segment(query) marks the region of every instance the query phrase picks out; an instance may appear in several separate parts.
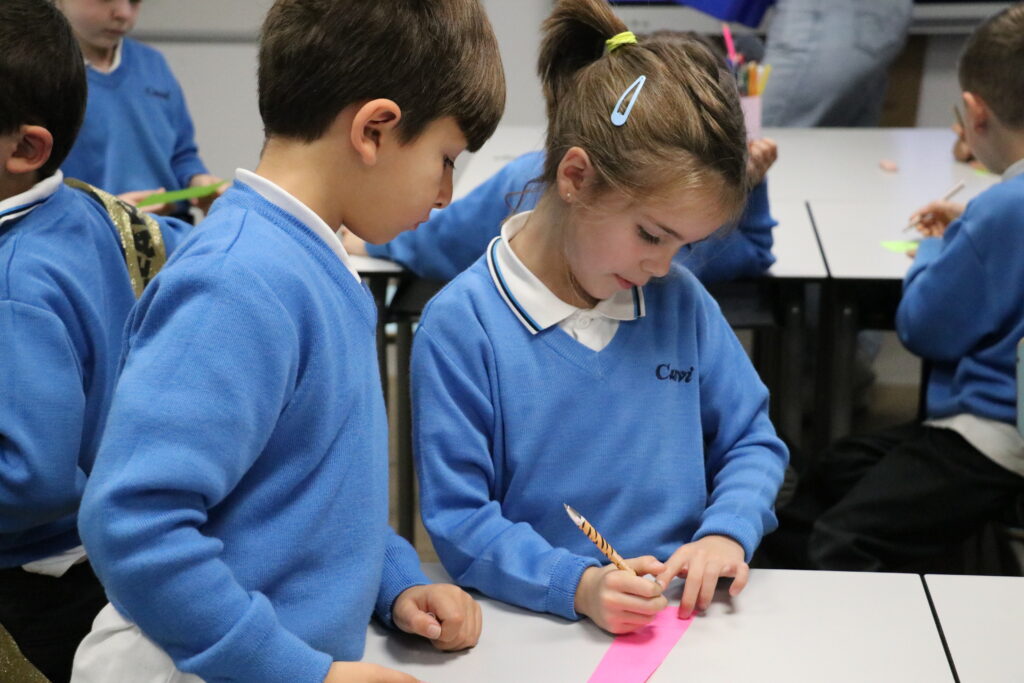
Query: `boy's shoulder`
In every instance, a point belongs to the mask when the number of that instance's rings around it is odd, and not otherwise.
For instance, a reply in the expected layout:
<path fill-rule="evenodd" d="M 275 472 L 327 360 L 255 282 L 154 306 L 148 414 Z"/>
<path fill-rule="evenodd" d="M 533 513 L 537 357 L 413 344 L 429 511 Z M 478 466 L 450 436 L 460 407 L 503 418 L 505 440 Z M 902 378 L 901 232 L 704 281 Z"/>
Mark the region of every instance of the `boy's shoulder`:
<path fill-rule="evenodd" d="M 996 231 L 1000 234 L 1024 235 L 1024 173 L 993 185 L 970 201 L 967 206 L 963 215 L 963 221 L 970 231 L 984 230 L 986 232 Z"/>
<path fill-rule="evenodd" d="M 116 268 L 120 274 L 123 269 L 123 259 L 115 228 L 108 215 L 97 203 L 83 193 L 61 184 L 56 191 L 22 217 L 14 219 L 0 234 L 0 296 L 7 298 L 18 295 L 14 291 L 24 291 L 28 283 L 71 278 L 90 269 L 98 270 Z"/>

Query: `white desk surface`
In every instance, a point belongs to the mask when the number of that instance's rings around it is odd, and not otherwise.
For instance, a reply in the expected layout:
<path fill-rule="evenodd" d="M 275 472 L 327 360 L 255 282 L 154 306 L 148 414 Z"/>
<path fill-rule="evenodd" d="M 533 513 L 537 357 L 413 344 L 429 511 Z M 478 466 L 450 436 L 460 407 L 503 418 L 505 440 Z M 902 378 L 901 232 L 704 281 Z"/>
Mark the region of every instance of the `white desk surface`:
<path fill-rule="evenodd" d="M 872 683 L 941 683 L 953 680 L 923 589 L 917 575 L 755 570 L 745 591 L 734 600 L 721 590 L 704 616 L 696 619 L 652 678 L 650 683 L 684 681 L 690 683 L 748 681 L 760 683 L 789 682 Z M 533 613 L 481 597 L 484 628 L 478 647 L 463 653 L 440 653 L 424 640 L 388 632 L 375 622 L 370 626 L 363 660 L 399 669 L 427 681 L 459 683 L 540 681 L 583 682 L 592 674 L 613 639 L 588 620 L 572 623 L 552 616 Z M 425 565 L 429 576 L 444 579 L 443 570 L 437 565 Z"/>
<path fill-rule="evenodd" d="M 769 275 L 779 278 L 814 279 L 824 279 L 828 276 L 826 267 L 805 202 L 797 200 L 778 200 L 770 196 L 770 212 L 779 224 L 772 230 L 773 242 L 772 252 L 776 260 L 769 270 Z M 768 189 L 771 196 L 771 182 Z"/>
<path fill-rule="evenodd" d="M 377 258 L 364 255 L 356 255 L 350 254 L 349 257 L 357 272 L 363 275 L 393 274 L 397 275 L 404 271 L 402 266 L 390 260 Z"/>
<path fill-rule="evenodd" d="M 1024 577 L 965 576 L 949 575 L 927 575 L 925 578 L 961 683 L 1019 683 L 1024 680 L 1024 657 L 1021 652 L 1021 620 L 1024 615 Z"/>
<path fill-rule="evenodd" d="M 795 199 L 810 201 L 813 209 L 817 201 L 840 201 L 867 205 L 879 202 L 899 204 L 913 210 L 942 195 L 960 180 L 967 185 L 954 199 L 964 202 L 997 181 L 998 177 L 953 160 L 951 150 L 955 137 L 951 130 L 940 128 L 771 128 L 764 131 L 765 136 L 776 139 L 780 155 L 768 174 L 773 200 Z M 899 169 L 895 173 L 882 170 L 878 164 L 884 159 L 894 161 Z"/>

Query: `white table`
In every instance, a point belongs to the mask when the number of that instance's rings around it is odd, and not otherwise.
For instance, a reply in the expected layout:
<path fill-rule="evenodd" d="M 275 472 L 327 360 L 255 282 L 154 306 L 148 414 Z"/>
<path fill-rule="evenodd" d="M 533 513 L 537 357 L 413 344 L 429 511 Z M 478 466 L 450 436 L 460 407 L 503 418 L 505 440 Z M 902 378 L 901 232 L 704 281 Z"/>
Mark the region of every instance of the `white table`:
<path fill-rule="evenodd" d="M 1019 683 L 1024 680 L 1024 657 L 1017 648 L 1021 647 L 1021 619 L 1024 614 L 1024 577 L 1013 577 L 927 575 L 925 579 L 958 676 L 961 683 Z"/>
<path fill-rule="evenodd" d="M 953 679 L 920 579 L 917 575 L 755 570 L 745 591 L 733 600 L 722 590 L 704 616 L 696 619 L 650 681 L 654 683 L 684 681 L 691 683 L 711 682 L 878 683 L 944 683 Z M 395 668 L 429 681 L 464 682 L 587 681 L 613 639 L 588 620 L 573 623 L 481 598 L 485 626 L 479 645 L 466 653 L 441 653 L 421 639 L 389 632 L 375 623 L 370 626 L 363 660 Z M 444 574 L 439 565 L 427 565 L 428 574 L 443 580 Z"/>

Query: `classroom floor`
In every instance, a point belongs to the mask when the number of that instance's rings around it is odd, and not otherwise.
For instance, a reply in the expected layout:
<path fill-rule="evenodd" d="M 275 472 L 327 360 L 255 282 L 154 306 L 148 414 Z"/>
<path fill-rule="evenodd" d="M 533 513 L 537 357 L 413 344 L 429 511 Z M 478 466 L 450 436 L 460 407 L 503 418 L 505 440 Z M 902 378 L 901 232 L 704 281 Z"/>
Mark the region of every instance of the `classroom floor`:
<path fill-rule="evenodd" d="M 875 380 L 866 391 L 862 404 L 863 408 L 854 414 L 854 432 L 867 431 L 897 424 L 914 419 L 917 413 L 920 370 L 920 362 L 902 347 L 894 332 L 881 332 L 881 348 L 873 366 Z M 416 545 L 422 562 L 437 562 L 437 557 L 422 523 L 417 516 Z M 391 461 L 393 467 L 395 459 L 395 435 L 392 429 L 391 440 Z M 741 331 L 738 336 L 749 350 L 750 336 Z M 396 516 L 395 502 L 392 498 L 391 511 L 391 524 L 395 526 Z M 792 483 L 788 481 L 780 495 L 784 500 Z M 394 397 L 395 377 L 389 377 L 391 391 L 389 396 Z M 394 368 L 395 364 L 390 357 L 388 366 Z M 392 479 L 391 490 L 395 491 L 395 483 Z M 389 354 L 394 352 L 393 346 L 389 346 Z M 806 424 L 808 431 L 814 425 Z"/>

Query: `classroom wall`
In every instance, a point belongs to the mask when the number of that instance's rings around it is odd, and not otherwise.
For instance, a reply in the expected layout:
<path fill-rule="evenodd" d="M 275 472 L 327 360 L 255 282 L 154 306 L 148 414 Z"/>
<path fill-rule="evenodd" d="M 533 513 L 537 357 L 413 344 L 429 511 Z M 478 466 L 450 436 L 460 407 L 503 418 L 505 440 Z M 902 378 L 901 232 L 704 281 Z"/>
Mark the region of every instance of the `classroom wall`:
<path fill-rule="evenodd" d="M 263 138 L 256 102 L 256 42 L 259 26 L 271 0 L 153 0 L 144 4 L 135 36 L 162 51 L 182 84 L 195 121 L 200 152 L 213 172 L 227 178 L 236 167 L 254 167 Z M 484 0 L 502 51 L 509 91 L 505 122 L 514 125 L 538 124 L 544 121 L 544 106 L 535 68 L 540 39 L 539 26 L 552 5 L 552 0 Z M 956 58 L 969 28 L 961 21 L 958 25 L 921 26 L 917 29 L 929 33 L 917 120 L 917 126 L 949 126 L 952 106 L 960 93 L 956 82 Z M 649 9 L 630 17 L 631 27 L 643 32 L 670 21 L 671 27 L 713 31 L 715 23 L 695 11 L 682 8 Z M 624 15 L 635 10 L 619 8 Z"/>

